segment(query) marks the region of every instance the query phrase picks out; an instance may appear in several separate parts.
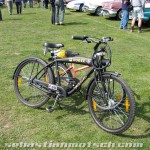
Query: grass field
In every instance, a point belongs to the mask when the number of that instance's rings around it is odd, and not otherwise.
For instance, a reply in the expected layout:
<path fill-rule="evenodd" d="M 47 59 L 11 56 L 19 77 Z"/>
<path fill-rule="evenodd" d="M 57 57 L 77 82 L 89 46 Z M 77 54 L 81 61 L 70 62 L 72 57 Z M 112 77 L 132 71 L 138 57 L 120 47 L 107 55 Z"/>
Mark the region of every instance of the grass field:
<path fill-rule="evenodd" d="M 52 141 L 55 143 L 86 143 L 85 149 L 131 149 L 135 150 L 138 149 L 148 150 L 150 147 L 150 70 L 150 27 L 144 23 L 143 29 L 143 33 L 139 34 L 135 28 L 135 32 L 123 31 L 119 30 L 119 26 L 120 22 L 113 19 L 107 19 L 90 15 L 87 13 L 82 13 L 66 10 L 65 21 L 65 26 L 53 26 L 50 21 L 51 13 L 49 9 L 39 8 L 36 6 L 32 9 L 28 8 L 24 9 L 22 15 L 16 15 L 16 9 L 13 10 L 13 15 L 8 14 L 7 8 L 2 9 L 3 19 L 0 23 L 0 106 L 0 141 L 1 149 L 15 149 L 15 146 L 21 148 L 14 143 L 36 143 L 40 144 L 35 146 L 32 148 L 30 144 L 28 149 L 49 149 L 51 148 L 45 148 L 42 144 L 50 143 L 51 146 Z M 46 41 L 59 43 L 63 43 L 66 49 L 70 49 L 79 52 L 81 56 L 91 57 L 92 53 L 93 44 L 80 43 L 80 41 L 73 41 L 71 38 L 72 35 L 86 35 L 99 38 L 110 36 L 114 38 L 114 41 L 109 43 L 113 53 L 112 64 L 108 69 L 122 74 L 122 78 L 126 80 L 134 92 L 137 106 L 137 112 L 135 120 L 129 130 L 118 136 L 109 134 L 98 128 L 92 119 L 88 111 L 87 102 L 85 102 L 85 95 L 81 95 L 77 93 L 68 98 L 65 98 L 63 102 L 63 110 L 61 110 L 57 107 L 53 113 L 49 113 L 43 109 L 32 109 L 21 104 L 18 100 L 14 92 L 12 76 L 17 65 L 26 57 L 39 57 L 47 60 L 49 56 L 48 55 L 44 56 L 42 50 L 42 44 Z M 115 147 L 110 144 L 110 147 L 105 148 L 106 144 L 102 144 L 100 148 L 100 143 L 112 143 L 116 143 Z M 126 148 L 124 144 L 120 147 L 116 146 L 120 143 L 130 143 Z M 67 148 L 70 149 L 83 149 L 84 145 L 80 144 L 77 148 Z M 139 145 L 132 145 L 132 143 L 142 143 L 142 147 L 137 148 Z M 14 147 L 8 148 L 12 142 Z M 84 91 L 86 84 L 82 88 Z M 51 149 L 57 149 L 55 146 Z M 62 147 L 61 149 L 68 149 Z M 129 21 L 129 27 L 131 22 Z"/>

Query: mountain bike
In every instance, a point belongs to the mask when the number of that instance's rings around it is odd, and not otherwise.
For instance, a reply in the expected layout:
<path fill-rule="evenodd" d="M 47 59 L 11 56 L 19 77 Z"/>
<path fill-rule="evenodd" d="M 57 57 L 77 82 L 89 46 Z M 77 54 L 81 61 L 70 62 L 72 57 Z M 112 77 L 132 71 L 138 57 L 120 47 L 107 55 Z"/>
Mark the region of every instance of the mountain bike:
<path fill-rule="evenodd" d="M 54 110 L 56 104 L 63 100 L 66 97 L 68 97 L 79 90 L 84 82 L 91 77 L 91 78 L 87 86 L 86 95 L 86 99 L 88 102 L 89 111 L 93 119 L 98 126 L 102 129 L 112 134 L 119 134 L 125 131 L 130 127 L 134 120 L 136 110 L 136 106 L 134 96 L 132 91 L 125 81 L 120 78 L 120 74 L 116 72 L 106 70 L 111 64 L 111 60 L 112 54 L 111 50 L 108 44 L 108 41 L 113 41 L 112 37 L 106 37 L 101 39 L 97 39 L 91 38 L 87 36 L 73 36 L 73 40 L 81 40 L 88 43 L 95 43 L 94 50 L 91 58 L 81 57 L 77 56 L 64 58 L 53 57 L 55 58 L 49 63 L 48 63 L 41 59 L 37 58 L 28 58 L 21 62 L 17 67 L 14 73 L 13 80 L 14 78 L 14 86 L 15 92 L 20 101 L 24 104 L 30 107 L 36 108 L 40 107 L 46 103 L 50 98 L 54 98 L 53 105 L 46 109 L 51 112 Z M 90 67 L 90 70 L 84 75 L 82 79 L 75 78 L 71 76 L 62 76 L 60 69 L 60 65 L 65 63 L 71 63 L 85 65 Z M 64 47 L 64 44 L 45 43 L 44 45 L 48 51 L 49 48 L 52 55 L 57 51 L 54 49 L 60 49 Z M 63 87 L 63 83 L 68 86 Z"/>

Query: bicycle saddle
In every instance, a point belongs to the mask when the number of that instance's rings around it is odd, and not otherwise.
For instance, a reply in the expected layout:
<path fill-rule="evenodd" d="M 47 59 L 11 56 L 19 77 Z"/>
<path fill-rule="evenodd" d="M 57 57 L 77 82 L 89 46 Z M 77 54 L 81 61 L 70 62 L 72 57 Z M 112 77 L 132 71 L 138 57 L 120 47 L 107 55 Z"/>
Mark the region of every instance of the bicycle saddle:
<path fill-rule="evenodd" d="M 44 47 L 53 48 L 59 48 L 64 47 L 64 44 L 60 44 L 50 43 L 45 42 L 43 45 Z"/>

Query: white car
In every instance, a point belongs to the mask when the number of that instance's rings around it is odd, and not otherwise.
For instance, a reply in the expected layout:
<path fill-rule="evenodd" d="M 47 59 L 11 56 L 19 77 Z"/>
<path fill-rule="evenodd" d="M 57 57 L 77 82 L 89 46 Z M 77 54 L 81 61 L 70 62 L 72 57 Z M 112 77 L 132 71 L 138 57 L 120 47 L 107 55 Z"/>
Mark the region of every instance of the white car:
<path fill-rule="evenodd" d="M 74 0 L 70 2 L 65 6 L 69 9 L 71 9 L 82 12 L 83 10 L 84 12 L 83 8 L 84 4 L 84 0 Z"/>
<path fill-rule="evenodd" d="M 103 15 L 102 12 L 101 7 L 102 9 L 103 3 L 103 2 L 110 1 L 115 1 L 113 0 L 86 0 L 84 3 L 84 8 L 83 9 L 91 13 L 93 13 L 98 16 L 102 16 Z"/>

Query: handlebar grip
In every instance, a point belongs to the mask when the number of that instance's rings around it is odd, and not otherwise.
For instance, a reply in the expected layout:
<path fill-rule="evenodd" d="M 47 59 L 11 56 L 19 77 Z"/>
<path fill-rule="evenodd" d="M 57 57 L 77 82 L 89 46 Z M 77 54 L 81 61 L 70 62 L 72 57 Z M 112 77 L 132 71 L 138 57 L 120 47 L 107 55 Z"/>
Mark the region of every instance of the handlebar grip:
<path fill-rule="evenodd" d="M 104 42 L 113 41 L 113 38 L 109 37 L 105 37 L 103 38 L 102 38 L 101 42 Z"/>
<path fill-rule="evenodd" d="M 109 41 L 113 41 L 113 38 L 109 37 L 107 37 L 105 38 Z"/>
<path fill-rule="evenodd" d="M 77 40 L 84 40 L 88 38 L 88 36 L 84 35 L 82 36 L 72 36 L 72 39 Z"/>

